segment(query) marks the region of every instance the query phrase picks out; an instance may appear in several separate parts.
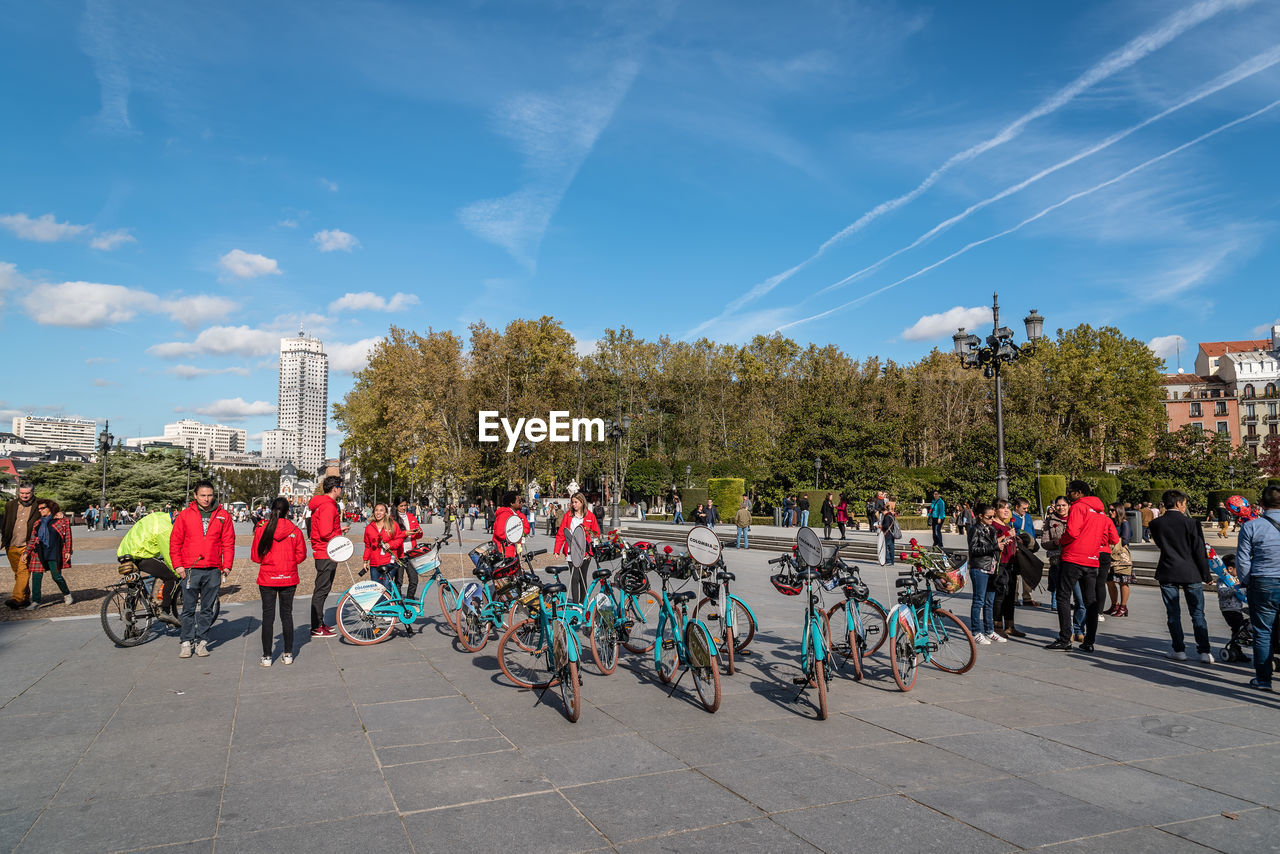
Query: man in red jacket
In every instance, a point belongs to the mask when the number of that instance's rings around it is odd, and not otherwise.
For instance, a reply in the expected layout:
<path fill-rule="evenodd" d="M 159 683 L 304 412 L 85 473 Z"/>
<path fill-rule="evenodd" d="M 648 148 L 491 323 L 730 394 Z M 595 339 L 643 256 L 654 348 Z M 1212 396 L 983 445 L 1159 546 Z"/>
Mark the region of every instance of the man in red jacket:
<path fill-rule="evenodd" d="M 195 501 L 180 512 L 175 519 L 170 537 L 170 554 L 172 564 L 183 585 L 183 609 L 181 619 L 181 642 L 179 658 L 189 658 L 193 652 L 200 657 L 208 656 L 207 637 L 212 621 L 220 584 L 233 567 L 235 534 L 232 516 L 216 502 L 212 482 L 201 479 L 195 486 Z"/>
<path fill-rule="evenodd" d="M 1072 624 L 1071 603 L 1075 584 L 1079 581 L 1086 610 L 1086 626 L 1085 639 L 1078 649 L 1086 653 L 1093 653 L 1100 608 L 1106 597 L 1106 576 L 1099 571 L 1099 553 L 1119 541 L 1118 535 L 1100 500 L 1092 495 L 1090 486 L 1085 481 L 1075 480 L 1068 486 L 1067 497 L 1071 502 L 1065 531 L 1059 540 L 1062 546 L 1057 602 L 1060 630 L 1058 639 L 1046 645 L 1048 649 L 1071 650 Z"/>
<path fill-rule="evenodd" d="M 524 501 L 523 495 L 515 491 L 509 491 L 504 496 L 504 506 L 499 508 L 496 513 L 492 540 L 504 557 L 516 557 L 516 546 L 507 542 L 505 535 L 506 525 L 511 515 L 517 515 L 523 523 L 523 530 L 526 537 L 531 531 L 530 524 L 521 511 Z"/>
<path fill-rule="evenodd" d="M 308 506 L 311 512 L 310 541 L 315 565 L 316 577 L 311 603 L 311 638 L 333 638 L 337 636 L 336 632 L 324 622 L 326 599 L 331 590 L 336 570 L 337 562 L 329 557 L 327 547 L 330 541 L 338 536 L 346 534 L 350 526 L 342 524 L 338 501 L 343 491 L 341 477 L 329 474 L 322 482 L 323 494 L 311 497 Z"/>

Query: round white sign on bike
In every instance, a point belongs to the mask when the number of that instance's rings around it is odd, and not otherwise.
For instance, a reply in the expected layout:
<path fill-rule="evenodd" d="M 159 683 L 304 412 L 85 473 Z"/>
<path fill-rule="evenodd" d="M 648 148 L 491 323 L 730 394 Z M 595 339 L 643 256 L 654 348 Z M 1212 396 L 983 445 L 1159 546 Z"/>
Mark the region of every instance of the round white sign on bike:
<path fill-rule="evenodd" d="M 513 545 L 518 544 L 522 541 L 525 535 L 524 530 L 524 519 L 518 514 L 513 514 L 508 519 L 504 527 L 504 535 L 507 542 Z"/>
<path fill-rule="evenodd" d="M 570 537 L 570 556 L 571 560 L 575 565 L 579 565 L 585 560 L 587 553 L 587 540 L 585 526 L 580 525 L 574 529 Z"/>
<path fill-rule="evenodd" d="M 695 526 L 688 533 L 686 542 L 687 552 L 694 561 L 704 566 L 710 566 L 716 563 L 721 556 L 722 548 L 720 541 L 711 529 L 705 526 Z"/>
<path fill-rule="evenodd" d="M 327 553 L 330 559 L 340 562 L 346 561 L 354 554 L 354 546 L 351 540 L 344 536 L 338 536 L 330 540 L 327 546 Z"/>
<path fill-rule="evenodd" d="M 798 532 L 796 537 L 797 551 L 797 556 L 801 564 L 808 567 L 819 567 L 822 563 L 822 541 L 811 527 L 802 527 Z"/>

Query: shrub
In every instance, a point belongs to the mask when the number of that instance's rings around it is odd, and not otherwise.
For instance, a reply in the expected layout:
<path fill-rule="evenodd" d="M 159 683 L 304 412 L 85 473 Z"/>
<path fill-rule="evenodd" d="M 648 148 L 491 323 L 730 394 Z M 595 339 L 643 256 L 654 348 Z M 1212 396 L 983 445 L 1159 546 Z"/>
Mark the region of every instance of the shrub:
<path fill-rule="evenodd" d="M 1041 501 L 1046 506 L 1060 496 L 1066 495 L 1067 478 L 1063 475 L 1039 475 L 1038 480 Z"/>
<path fill-rule="evenodd" d="M 722 518 L 727 522 L 736 513 L 745 492 L 745 482 L 743 478 L 735 477 L 725 477 L 721 478 L 710 478 L 707 482 L 707 497 L 716 503 Z"/>
<path fill-rule="evenodd" d="M 706 504 L 708 493 L 707 489 L 696 487 L 678 489 L 683 507 L 683 514 L 686 519 L 690 519 L 698 504 Z"/>

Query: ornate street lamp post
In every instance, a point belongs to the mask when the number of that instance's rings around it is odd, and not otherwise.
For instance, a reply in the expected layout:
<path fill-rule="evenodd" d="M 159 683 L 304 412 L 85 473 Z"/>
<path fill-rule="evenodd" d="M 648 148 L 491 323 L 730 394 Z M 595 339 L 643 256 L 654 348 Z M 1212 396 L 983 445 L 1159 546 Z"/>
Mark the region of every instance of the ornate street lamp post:
<path fill-rule="evenodd" d="M 619 525 L 620 477 L 620 449 L 621 441 L 626 435 L 630 427 L 630 416 L 623 414 L 620 422 L 614 422 L 611 418 L 606 425 L 606 437 L 613 440 L 615 446 L 613 491 L 611 504 L 612 510 L 612 518 L 611 527 L 616 529 Z M 687 474 L 690 466 L 686 466 Z"/>
<path fill-rule="evenodd" d="M 1036 491 L 1038 511 L 1044 516 L 1044 510 L 1042 497 L 1040 480 L 1041 466 L 1041 460 L 1037 457 L 1034 462 L 1036 473 Z"/>
<path fill-rule="evenodd" d="M 394 503 L 394 476 L 396 468 L 395 463 L 391 462 L 388 467 L 389 475 L 389 484 L 388 501 L 389 505 Z"/>
<path fill-rule="evenodd" d="M 686 464 L 685 468 L 686 478 L 686 489 L 690 488 L 691 464 Z"/>
<path fill-rule="evenodd" d="M 982 340 L 977 335 L 969 334 L 961 327 L 953 337 L 954 351 L 964 369 L 982 369 L 985 377 L 995 379 L 995 412 L 997 439 L 997 499 L 1008 500 L 1008 475 L 1005 458 L 1003 411 L 1003 388 L 1001 370 L 1003 364 L 1012 362 L 1024 355 L 1032 355 L 1042 337 L 1044 319 L 1034 308 L 1024 320 L 1029 345 L 1020 346 L 1014 343 L 1012 329 L 999 326 L 998 294 L 993 294 L 993 334 L 986 338 L 987 347 L 981 347 Z"/>
<path fill-rule="evenodd" d="M 379 477 L 379 473 L 376 469 L 372 474 L 373 484 L 373 490 L 372 505 L 376 507 L 377 501 L 377 482 Z"/>
<path fill-rule="evenodd" d="M 527 492 L 530 481 L 530 475 L 529 471 L 530 465 L 530 458 L 534 450 L 532 443 L 525 441 L 520 443 L 518 451 L 524 462 L 524 474 L 523 489 Z"/>
<path fill-rule="evenodd" d="M 184 461 L 186 472 L 186 490 L 184 498 L 184 502 L 190 502 L 190 477 L 191 471 L 192 453 L 189 448 L 184 451 Z"/>
<path fill-rule="evenodd" d="M 410 504 L 416 508 L 416 477 L 417 479 L 416 469 L 419 459 L 417 455 L 409 456 L 408 462 L 410 466 Z"/>
<path fill-rule="evenodd" d="M 107 456 L 115 437 L 109 431 L 109 420 L 104 423 L 104 428 L 98 437 L 98 447 L 102 457 L 103 469 L 99 518 L 104 518 L 106 503 L 107 465 Z M 105 530 L 105 524 L 102 529 Z"/>
<path fill-rule="evenodd" d="M 822 462 L 820 458 L 815 458 L 814 464 L 815 472 L 815 490 L 819 489 L 819 478 L 822 465 Z"/>

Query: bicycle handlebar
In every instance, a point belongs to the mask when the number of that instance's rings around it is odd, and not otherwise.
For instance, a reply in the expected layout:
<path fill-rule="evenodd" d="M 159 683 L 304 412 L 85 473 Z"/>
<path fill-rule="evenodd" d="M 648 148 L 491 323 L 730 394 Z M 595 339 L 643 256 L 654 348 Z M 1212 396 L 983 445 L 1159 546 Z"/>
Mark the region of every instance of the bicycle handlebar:
<path fill-rule="evenodd" d="M 547 549 L 544 548 L 530 551 L 526 551 L 523 556 L 523 560 L 530 561 L 536 557 L 546 553 Z"/>
<path fill-rule="evenodd" d="M 791 560 L 789 555 L 784 555 L 777 558 L 769 560 L 768 563 L 772 565 L 775 564 L 787 563 Z"/>

